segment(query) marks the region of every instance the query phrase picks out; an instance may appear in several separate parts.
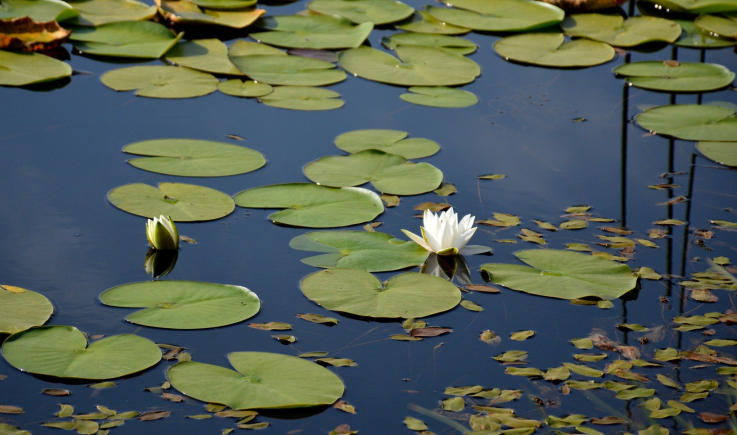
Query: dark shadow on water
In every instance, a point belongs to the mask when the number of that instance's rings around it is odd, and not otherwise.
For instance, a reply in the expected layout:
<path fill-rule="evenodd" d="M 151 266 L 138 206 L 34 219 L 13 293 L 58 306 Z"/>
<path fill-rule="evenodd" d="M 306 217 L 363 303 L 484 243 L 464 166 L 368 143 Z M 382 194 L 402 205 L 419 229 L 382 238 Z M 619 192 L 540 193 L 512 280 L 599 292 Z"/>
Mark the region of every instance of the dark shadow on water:
<path fill-rule="evenodd" d="M 309 418 L 320 414 L 329 408 L 329 406 L 320 406 L 316 407 L 301 408 L 278 410 L 259 410 L 259 414 L 264 417 L 285 420 L 293 420 Z"/>
<path fill-rule="evenodd" d="M 50 92 L 64 87 L 71 83 L 71 78 L 63 78 L 65 79 L 56 80 L 49 82 L 41 83 L 25 86 L 19 87 L 22 89 L 34 92 Z"/>

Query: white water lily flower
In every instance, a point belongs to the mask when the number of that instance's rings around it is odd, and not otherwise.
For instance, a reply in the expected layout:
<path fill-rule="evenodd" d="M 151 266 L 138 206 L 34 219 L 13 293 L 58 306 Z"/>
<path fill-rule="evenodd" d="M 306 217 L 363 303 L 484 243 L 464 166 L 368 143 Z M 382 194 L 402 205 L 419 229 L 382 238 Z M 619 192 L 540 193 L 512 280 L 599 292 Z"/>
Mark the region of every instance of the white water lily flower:
<path fill-rule="evenodd" d="M 463 217 L 459 223 L 458 216 L 451 208 L 437 215 L 426 209 L 423 217 L 422 238 L 404 229 L 401 231 L 415 242 L 427 250 L 435 253 L 439 255 L 455 255 L 468 244 L 476 229 L 473 225 L 475 218 L 469 214 Z"/>
<path fill-rule="evenodd" d="M 179 235 L 176 226 L 169 216 L 162 215 L 157 218 L 147 221 L 147 236 L 149 244 L 155 249 L 160 250 L 175 250 L 179 248 Z"/>

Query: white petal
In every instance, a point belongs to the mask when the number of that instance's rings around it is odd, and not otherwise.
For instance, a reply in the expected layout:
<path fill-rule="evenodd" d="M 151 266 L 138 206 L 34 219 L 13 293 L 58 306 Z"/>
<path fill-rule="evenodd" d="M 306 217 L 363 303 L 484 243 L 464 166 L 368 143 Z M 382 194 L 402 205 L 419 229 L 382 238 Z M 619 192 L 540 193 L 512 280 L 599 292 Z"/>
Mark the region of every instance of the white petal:
<path fill-rule="evenodd" d="M 451 223 L 447 221 L 442 221 L 441 224 L 440 232 L 438 235 L 438 239 L 440 243 L 440 250 L 448 248 L 452 246 L 454 235 L 451 227 Z"/>
<path fill-rule="evenodd" d="M 471 216 L 469 213 L 468 215 L 464 216 L 462 220 L 460 221 L 459 226 L 459 230 L 460 232 L 464 232 L 471 228 L 473 225 L 475 218 L 475 216 Z"/>
<path fill-rule="evenodd" d="M 425 249 L 432 252 L 432 248 L 426 243 L 424 239 L 420 237 L 415 234 L 403 229 L 401 231 L 408 237 L 413 241 Z"/>
<path fill-rule="evenodd" d="M 422 228 L 423 232 L 423 236 L 428 245 L 432 248 L 431 251 L 436 252 L 442 249 L 440 242 L 440 240 L 437 236 L 437 234 L 433 234 L 428 231 L 424 228 Z"/>
<path fill-rule="evenodd" d="M 425 232 L 429 232 L 433 234 L 433 235 L 437 234 L 437 230 L 438 220 L 437 216 L 429 210 L 425 210 L 423 217 L 423 225 Z"/>
<path fill-rule="evenodd" d="M 474 234 L 477 228 L 473 228 L 459 235 L 453 243 L 452 246 L 459 250 L 466 246 Z"/>

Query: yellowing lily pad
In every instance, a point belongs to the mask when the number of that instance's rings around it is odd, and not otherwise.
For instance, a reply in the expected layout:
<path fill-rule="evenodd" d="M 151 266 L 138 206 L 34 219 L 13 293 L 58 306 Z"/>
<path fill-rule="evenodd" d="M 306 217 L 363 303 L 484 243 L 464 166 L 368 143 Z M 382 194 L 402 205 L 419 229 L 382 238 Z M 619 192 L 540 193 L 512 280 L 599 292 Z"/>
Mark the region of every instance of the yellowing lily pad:
<path fill-rule="evenodd" d="M 240 9 L 226 10 L 201 9 L 194 3 L 187 0 L 155 0 L 156 3 L 162 16 L 173 23 L 215 25 L 241 29 L 253 24 L 259 17 L 267 12 L 262 9 L 256 9 L 252 7 Z"/>
<path fill-rule="evenodd" d="M 254 26 L 269 31 L 251 33 L 250 36 L 257 41 L 281 47 L 317 49 L 331 49 L 352 48 L 360 46 L 366 39 L 373 29 L 373 23 L 364 23 L 355 25 L 346 19 L 332 16 L 296 15 L 282 15 L 265 17 L 256 22 Z"/>
<path fill-rule="evenodd" d="M 662 18 L 645 16 L 632 17 L 625 20 L 620 14 L 614 13 L 607 14 L 595 13 L 588 13 L 584 14 L 573 14 L 566 17 L 561 24 L 565 34 L 576 37 L 583 37 L 621 47 L 631 47 L 650 42 L 660 41 L 672 43 L 681 36 L 682 30 L 679 24 L 673 21 Z"/>
<path fill-rule="evenodd" d="M 219 82 L 215 77 L 210 74 L 182 67 L 166 66 L 135 66 L 105 72 L 100 78 L 104 85 L 117 91 L 125 91 L 136 90 L 136 96 L 153 98 L 170 99 L 192 98 L 209 94 L 217 90 Z"/>
<path fill-rule="evenodd" d="M 108 198 L 113 205 L 129 213 L 150 218 L 166 215 L 176 222 L 204 221 L 218 219 L 231 213 L 234 209 L 233 199 L 223 193 L 210 188 L 188 184 L 176 183 L 160 183 L 158 188 L 142 183 L 136 183 L 117 187 L 109 192 Z"/>
<path fill-rule="evenodd" d="M 400 98 L 405 101 L 415 104 L 433 107 L 448 108 L 460 108 L 472 106 L 478 103 L 478 98 L 473 93 L 458 89 L 446 87 L 419 87 L 415 86 L 408 89 L 409 93 L 401 94 Z"/>
<path fill-rule="evenodd" d="M 566 12 L 556 6 L 541 2 L 521 0 L 452 0 L 447 3 L 454 8 L 450 9 L 430 6 L 426 9 L 434 17 L 442 22 L 475 30 L 497 32 L 517 32 L 534 30 L 554 25 L 561 22 Z"/>
<path fill-rule="evenodd" d="M 683 105 L 670 105 L 651 108 L 636 116 L 637 123 L 645 129 L 661 134 L 687 140 L 716 141 L 734 141 L 737 136 L 737 117 L 733 109 L 714 105 L 701 105 L 685 104 Z"/>
<path fill-rule="evenodd" d="M 497 41 L 494 45 L 494 50 L 506 60 L 537 65 L 561 68 L 594 66 L 608 62 L 614 58 L 615 52 L 611 46 L 605 43 L 583 39 L 566 42 L 563 34 L 547 33 L 532 33 L 506 37 Z"/>
<path fill-rule="evenodd" d="M 235 370 L 213 365 L 194 362 L 181 362 L 171 367 L 167 372 L 167 378 L 173 387 L 186 395 L 205 402 L 226 405 L 235 410 L 279 408 L 294 408 L 332 404 L 343 395 L 344 386 L 340 378 L 325 368 L 313 362 L 295 357 L 270 353 L 256 352 L 235 352 L 227 355 Z"/>
<path fill-rule="evenodd" d="M 135 0 L 73 0 L 69 2 L 79 13 L 79 15 L 65 21 L 78 26 L 98 26 L 115 22 L 132 21 L 144 21 L 153 18 L 157 12 L 157 8 Z"/>
<path fill-rule="evenodd" d="M 24 51 L 41 52 L 56 49 L 66 42 L 72 31 L 61 28 L 56 22 L 39 22 L 27 17 L 22 17 L 8 20 L 0 20 L 0 49 L 15 51 Z"/>
<path fill-rule="evenodd" d="M 340 99 L 340 94 L 331 90 L 306 86 L 279 86 L 274 88 L 272 92 L 260 98 L 260 101 L 266 105 L 274 107 L 293 110 L 310 111 L 332 110 L 344 106 L 344 101 Z"/>
<path fill-rule="evenodd" d="M 429 275 L 417 273 L 405 273 L 398 275 L 383 283 L 368 272 L 351 269 L 327 269 L 307 276 L 301 283 L 302 292 L 312 301 L 329 310 L 376 318 L 420 318 L 452 309 L 461 301 L 461 294 L 457 287 L 444 279 Z"/>
<path fill-rule="evenodd" d="M 72 73 L 71 67 L 66 63 L 44 55 L 36 53 L 19 53 L 0 50 L 0 85 L 5 86 L 22 86 L 53 81 L 70 77 Z"/>
<path fill-rule="evenodd" d="M 167 53 L 166 59 L 176 64 L 196 70 L 217 74 L 242 76 L 244 74 L 232 63 L 228 57 L 228 48 L 219 39 L 199 39 L 177 44 L 172 47 Z"/>
<path fill-rule="evenodd" d="M 335 145 L 342 150 L 351 153 L 356 153 L 370 149 L 380 150 L 389 153 L 399 155 L 407 159 L 416 159 L 430 156 L 438 152 L 440 148 L 438 144 L 431 140 L 423 138 L 407 138 L 408 133 L 403 131 L 395 130 L 371 129 L 357 130 L 341 134 L 335 140 Z"/>
<path fill-rule="evenodd" d="M 50 301 L 42 295 L 32 291 L 17 287 L 5 285 L 0 285 L 0 334 L 12 334 L 29 328 L 42 325 L 53 315 L 54 309 Z"/>
<path fill-rule="evenodd" d="M 323 14 L 343 17 L 350 20 L 355 23 L 372 23 L 375 25 L 379 25 L 391 23 L 405 19 L 414 13 L 413 8 L 397 0 L 313 0 L 306 6 L 311 10 Z"/>

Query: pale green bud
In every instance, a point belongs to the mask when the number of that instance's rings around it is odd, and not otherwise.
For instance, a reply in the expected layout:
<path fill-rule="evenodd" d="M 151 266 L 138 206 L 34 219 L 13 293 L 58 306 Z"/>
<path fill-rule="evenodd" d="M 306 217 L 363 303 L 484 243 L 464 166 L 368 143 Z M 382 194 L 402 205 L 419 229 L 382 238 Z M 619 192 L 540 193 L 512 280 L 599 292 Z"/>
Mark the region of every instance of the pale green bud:
<path fill-rule="evenodd" d="M 147 221 L 147 236 L 149 244 L 155 249 L 160 250 L 175 250 L 179 248 L 179 235 L 176 226 L 170 217 L 162 215 L 159 217 Z"/>

